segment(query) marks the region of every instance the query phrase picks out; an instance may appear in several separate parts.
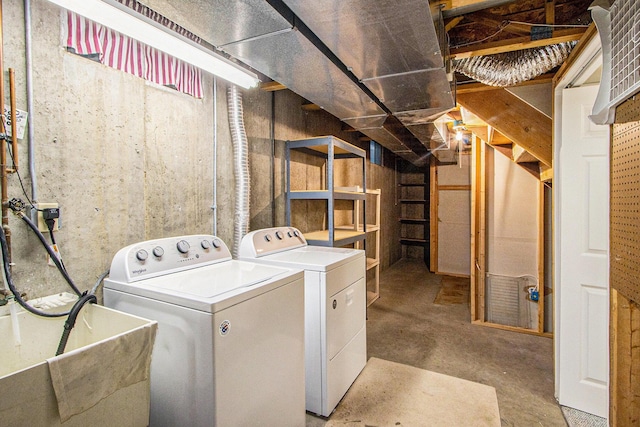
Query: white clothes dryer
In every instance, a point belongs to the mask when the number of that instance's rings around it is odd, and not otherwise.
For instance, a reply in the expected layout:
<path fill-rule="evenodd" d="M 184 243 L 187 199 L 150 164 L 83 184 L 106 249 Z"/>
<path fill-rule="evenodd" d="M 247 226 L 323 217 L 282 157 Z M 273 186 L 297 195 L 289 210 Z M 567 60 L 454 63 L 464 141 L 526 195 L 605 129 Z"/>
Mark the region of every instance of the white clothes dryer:
<path fill-rule="evenodd" d="M 309 246 L 301 232 L 293 227 L 277 227 L 253 231 L 244 236 L 240 244 L 239 258 L 268 265 L 303 269 L 305 286 L 305 398 L 307 411 L 326 417 L 330 415 L 366 364 L 366 258 L 363 250 L 344 248 Z"/>
<path fill-rule="evenodd" d="M 227 246 L 219 238 L 208 235 L 194 235 L 145 241 L 123 248 L 113 258 L 109 277 L 104 283 L 104 303 L 108 307 L 158 321 L 158 329 L 150 370 L 151 397 L 150 426 L 226 426 L 259 425 L 300 426 L 305 424 L 304 381 L 304 296 L 303 273 L 299 270 L 233 260 Z"/>

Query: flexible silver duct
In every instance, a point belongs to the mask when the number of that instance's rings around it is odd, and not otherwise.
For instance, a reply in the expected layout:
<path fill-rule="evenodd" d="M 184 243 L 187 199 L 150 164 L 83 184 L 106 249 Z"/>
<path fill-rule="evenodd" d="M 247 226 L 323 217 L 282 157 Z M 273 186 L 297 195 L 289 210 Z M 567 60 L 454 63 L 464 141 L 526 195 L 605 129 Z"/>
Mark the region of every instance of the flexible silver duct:
<path fill-rule="evenodd" d="M 499 87 L 506 87 L 530 80 L 562 64 L 568 57 L 576 42 L 566 42 L 552 45 L 515 52 L 511 52 L 500 54 L 474 57 L 457 60 L 454 65 L 456 71 L 487 85 Z"/>
<path fill-rule="evenodd" d="M 234 165 L 235 187 L 234 236 L 232 252 L 233 258 L 237 258 L 240 244 L 242 237 L 249 232 L 249 224 L 250 214 L 249 210 L 250 192 L 250 182 L 248 160 L 248 143 L 243 119 L 242 96 L 236 85 L 228 87 L 227 94 L 228 114 L 233 146 Z"/>

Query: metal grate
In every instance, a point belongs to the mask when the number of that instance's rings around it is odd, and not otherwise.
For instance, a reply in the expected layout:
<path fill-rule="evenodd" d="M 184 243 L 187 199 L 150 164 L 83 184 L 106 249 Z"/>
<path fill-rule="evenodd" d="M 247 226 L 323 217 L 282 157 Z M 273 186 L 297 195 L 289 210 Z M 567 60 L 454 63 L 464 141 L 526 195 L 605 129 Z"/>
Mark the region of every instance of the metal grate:
<path fill-rule="evenodd" d="M 636 0 L 617 0 L 611 8 L 611 50 L 612 54 L 611 67 L 611 77 L 610 100 L 613 104 L 625 99 L 640 88 L 640 3 Z"/>
<path fill-rule="evenodd" d="M 537 304 L 532 302 L 527 298 L 529 294 L 528 288 L 537 288 L 537 281 L 534 277 L 528 276 L 524 276 L 516 277 L 492 274 L 487 274 L 486 289 L 486 297 L 487 319 L 488 322 L 509 326 L 520 327 L 529 329 L 533 327 L 533 322 L 531 318 L 531 304 Z"/>

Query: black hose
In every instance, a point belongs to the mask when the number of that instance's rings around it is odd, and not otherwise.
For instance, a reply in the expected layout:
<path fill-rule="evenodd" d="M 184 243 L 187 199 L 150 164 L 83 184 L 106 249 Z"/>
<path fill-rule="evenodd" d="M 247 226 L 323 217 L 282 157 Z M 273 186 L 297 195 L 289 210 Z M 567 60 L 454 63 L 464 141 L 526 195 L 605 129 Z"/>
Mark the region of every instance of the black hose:
<path fill-rule="evenodd" d="M 56 354 L 57 356 L 63 353 L 65 348 L 71 331 L 74 327 L 78 314 L 85 304 L 89 302 L 96 303 L 97 299 L 95 295 L 84 292 L 80 297 L 73 306 L 66 321 L 65 320 L 64 329 Z"/>
<path fill-rule="evenodd" d="M 3 264 L 2 268 L 4 269 L 5 277 L 7 284 L 15 299 L 25 310 L 34 314 L 45 317 L 61 317 L 69 315 L 70 311 L 58 313 L 50 313 L 39 310 L 26 303 L 17 290 L 14 285 L 11 275 L 8 251 L 8 246 L 5 233 L 3 227 L 0 226 L 0 244 L 2 252 Z"/>
<path fill-rule="evenodd" d="M 46 240 L 46 239 L 36 226 L 27 216 L 20 212 L 19 215 L 27 224 L 38 237 L 40 241 L 47 251 L 56 266 L 69 285 L 78 296 L 82 295 L 82 293 L 76 286 L 64 267 L 61 263 L 57 255 L 49 245 Z"/>

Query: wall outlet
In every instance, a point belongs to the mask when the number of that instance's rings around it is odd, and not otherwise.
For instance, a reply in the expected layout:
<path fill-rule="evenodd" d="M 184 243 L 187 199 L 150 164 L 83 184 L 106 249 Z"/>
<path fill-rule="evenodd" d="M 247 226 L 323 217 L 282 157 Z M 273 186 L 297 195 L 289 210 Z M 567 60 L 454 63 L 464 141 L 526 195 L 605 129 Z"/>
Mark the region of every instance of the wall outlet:
<path fill-rule="evenodd" d="M 59 209 L 58 203 L 38 203 L 37 206 L 38 210 L 37 213 L 37 223 L 38 229 L 42 232 L 48 232 L 49 230 L 45 222 L 43 214 L 42 209 Z M 54 219 L 54 225 L 53 230 L 55 231 L 59 230 L 59 222 L 60 218 Z"/>

